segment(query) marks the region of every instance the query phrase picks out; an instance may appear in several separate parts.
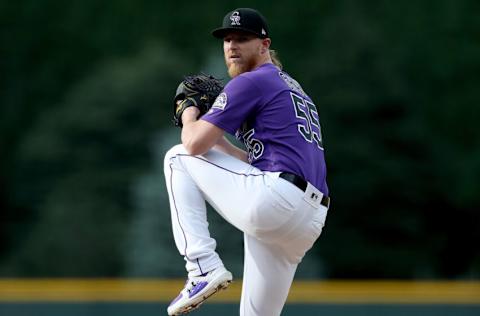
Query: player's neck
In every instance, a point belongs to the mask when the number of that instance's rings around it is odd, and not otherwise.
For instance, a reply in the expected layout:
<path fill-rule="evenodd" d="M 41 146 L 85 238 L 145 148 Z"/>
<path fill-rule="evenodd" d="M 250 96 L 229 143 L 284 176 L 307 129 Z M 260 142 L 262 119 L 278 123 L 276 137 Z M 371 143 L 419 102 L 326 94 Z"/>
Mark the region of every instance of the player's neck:
<path fill-rule="evenodd" d="M 252 70 L 254 70 L 265 64 L 269 64 L 267 63 L 273 64 L 272 60 L 269 53 L 265 55 L 260 57 L 255 66 Z"/>

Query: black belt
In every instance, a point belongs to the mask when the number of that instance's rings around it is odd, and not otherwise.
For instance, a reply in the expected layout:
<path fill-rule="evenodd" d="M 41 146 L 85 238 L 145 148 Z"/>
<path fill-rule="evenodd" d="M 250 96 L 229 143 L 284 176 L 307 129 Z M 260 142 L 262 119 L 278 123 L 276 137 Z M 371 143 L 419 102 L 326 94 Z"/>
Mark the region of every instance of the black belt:
<path fill-rule="evenodd" d="M 305 191 L 307 187 L 307 182 L 302 178 L 294 174 L 285 172 L 281 172 L 283 173 L 280 173 L 279 177 L 284 179 L 290 182 L 296 186 L 303 191 Z M 330 199 L 328 196 L 324 195 L 322 196 L 321 205 L 322 205 L 328 208 L 330 203 Z"/>

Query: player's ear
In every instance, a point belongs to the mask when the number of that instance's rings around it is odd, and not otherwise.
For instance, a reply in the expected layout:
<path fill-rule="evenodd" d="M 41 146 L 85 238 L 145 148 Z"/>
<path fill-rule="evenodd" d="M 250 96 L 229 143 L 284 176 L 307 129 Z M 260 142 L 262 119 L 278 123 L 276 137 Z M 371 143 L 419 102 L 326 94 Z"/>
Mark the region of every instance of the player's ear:
<path fill-rule="evenodd" d="M 264 54 L 269 51 L 269 50 L 271 43 L 271 39 L 269 38 L 264 38 L 266 39 L 262 39 L 262 46 L 261 53 Z"/>

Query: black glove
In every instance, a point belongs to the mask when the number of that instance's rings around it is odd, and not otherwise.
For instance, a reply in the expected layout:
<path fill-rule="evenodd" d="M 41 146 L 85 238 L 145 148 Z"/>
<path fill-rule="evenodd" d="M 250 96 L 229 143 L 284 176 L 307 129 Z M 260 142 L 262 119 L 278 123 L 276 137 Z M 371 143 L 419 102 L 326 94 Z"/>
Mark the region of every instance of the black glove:
<path fill-rule="evenodd" d="M 185 77 L 185 78 L 179 85 L 176 91 L 176 95 L 174 99 L 174 114 L 173 121 L 175 125 L 181 127 L 183 126 L 181 117 L 184 111 L 187 107 L 194 106 L 200 110 L 200 117 L 208 111 L 223 88 L 221 81 L 210 75 L 199 74 Z"/>

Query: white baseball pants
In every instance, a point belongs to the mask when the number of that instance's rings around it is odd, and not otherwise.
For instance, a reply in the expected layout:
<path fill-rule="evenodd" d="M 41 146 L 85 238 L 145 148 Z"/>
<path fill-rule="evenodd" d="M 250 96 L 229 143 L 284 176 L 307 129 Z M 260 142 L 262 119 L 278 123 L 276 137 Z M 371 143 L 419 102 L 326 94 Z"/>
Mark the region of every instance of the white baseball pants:
<path fill-rule="evenodd" d="M 244 271 L 240 315 L 245 316 L 279 316 L 284 305 L 298 264 L 319 236 L 325 223 L 327 208 L 314 201 L 310 201 L 307 194 L 289 182 L 279 177 L 280 172 L 264 172 L 248 164 L 222 152 L 213 149 L 201 156 L 190 156 L 182 145 L 176 145 L 166 153 L 164 164 L 164 169 L 171 210 L 172 224 L 175 242 L 180 254 L 184 256 L 189 276 L 197 276 L 222 266 L 222 262 L 215 250 L 216 242 L 209 234 L 205 200 L 226 220 L 244 233 Z M 322 197 L 321 193 L 310 184 L 306 191 L 314 190 Z"/>

